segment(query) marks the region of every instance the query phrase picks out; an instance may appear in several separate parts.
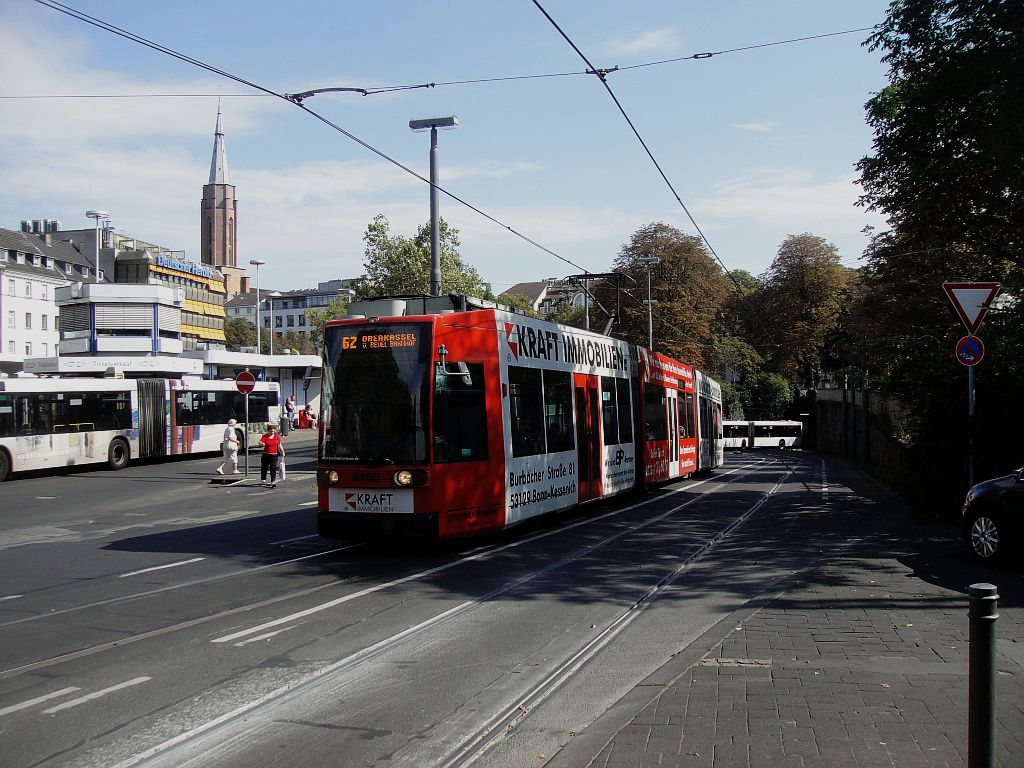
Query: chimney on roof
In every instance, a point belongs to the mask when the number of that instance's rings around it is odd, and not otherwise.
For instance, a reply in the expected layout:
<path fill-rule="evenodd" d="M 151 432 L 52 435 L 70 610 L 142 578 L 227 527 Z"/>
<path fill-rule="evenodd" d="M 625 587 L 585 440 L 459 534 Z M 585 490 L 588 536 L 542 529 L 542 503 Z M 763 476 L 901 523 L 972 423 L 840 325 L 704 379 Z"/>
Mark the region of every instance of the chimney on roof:
<path fill-rule="evenodd" d="M 32 222 L 29 220 L 21 220 L 21 231 L 27 234 L 31 234 L 32 230 Z"/>
<path fill-rule="evenodd" d="M 32 222 L 32 233 L 38 235 L 44 233 L 43 220 L 41 219 L 33 219 Z"/>

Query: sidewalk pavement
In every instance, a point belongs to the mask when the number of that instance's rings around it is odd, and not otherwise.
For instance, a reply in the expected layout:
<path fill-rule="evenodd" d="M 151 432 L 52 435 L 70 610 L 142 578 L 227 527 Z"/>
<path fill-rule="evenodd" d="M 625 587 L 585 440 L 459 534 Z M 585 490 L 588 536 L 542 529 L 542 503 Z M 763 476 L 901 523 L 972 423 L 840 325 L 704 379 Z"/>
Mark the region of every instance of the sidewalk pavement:
<path fill-rule="evenodd" d="M 782 767 L 965 766 L 967 759 L 968 641 L 967 586 L 985 580 L 999 586 L 1001 615 L 997 623 L 997 688 L 996 765 L 1024 767 L 1024 580 L 1019 566 L 998 568 L 971 563 L 958 540 L 956 526 L 916 518 L 846 465 L 830 460 L 830 470 L 872 507 L 855 541 L 818 566 L 794 575 L 779 589 L 727 617 L 668 662 L 544 763 L 555 768 L 644 766 Z"/>

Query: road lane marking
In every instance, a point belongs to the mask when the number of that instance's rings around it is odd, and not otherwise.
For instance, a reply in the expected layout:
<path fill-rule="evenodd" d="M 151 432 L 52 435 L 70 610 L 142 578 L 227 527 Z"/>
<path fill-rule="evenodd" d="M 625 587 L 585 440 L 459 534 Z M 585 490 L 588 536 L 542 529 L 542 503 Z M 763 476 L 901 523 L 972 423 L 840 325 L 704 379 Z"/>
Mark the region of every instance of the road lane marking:
<path fill-rule="evenodd" d="M 63 703 L 47 710 L 43 710 L 43 714 L 53 714 L 102 697 L 108 694 L 149 681 L 151 677 L 139 677 Z"/>
<path fill-rule="evenodd" d="M 304 507 L 309 506 L 313 506 L 319 503 L 317 502 L 319 501 L 312 501 L 308 502 L 305 502 L 298 505 Z"/>
<path fill-rule="evenodd" d="M 55 496 L 36 496 L 35 499 L 38 500 L 53 500 L 59 498 Z"/>
<path fill-rule="evenodd" d="M 12 595 L 1 597 L 0 598 L 0 602 L 16 599 L 23 597 L 24 595 L 18 594 L 20 595 Z"/>
<path fill-rule="evenodd" d="M 29 708 L 46 701 L 81 690 L 77 687 L 69 687 L 44 695 L 26 701 L 19 704 L 9 706 L 0 710 L 0 717 L 24 709 Z"/>
<path fill-rule="evenodd" d="M 293 625 L 293 626 L 280 629 L 233 644 L 238 647 L 241 647 L 247 644 L 256 642 L 267 639 L 274 636 L 295 628 L 299 625 Z"/>
<path fill-rule="evenodd" d="M 190 559 L 143 569 L 119 575 L 119 578 L 124 578 L 130 576 L 137 575 L 154 571 L 170 568 L 205 560 L 204 556 Z"/>
<path fill-rule="evenodd" d="M 318 538 L 319 534 L 313 534 L 309 535 L 297 537 L 271 542 L 270 541 L 269 545 L 274 545 L 287 543 L 311 539 Z"/>

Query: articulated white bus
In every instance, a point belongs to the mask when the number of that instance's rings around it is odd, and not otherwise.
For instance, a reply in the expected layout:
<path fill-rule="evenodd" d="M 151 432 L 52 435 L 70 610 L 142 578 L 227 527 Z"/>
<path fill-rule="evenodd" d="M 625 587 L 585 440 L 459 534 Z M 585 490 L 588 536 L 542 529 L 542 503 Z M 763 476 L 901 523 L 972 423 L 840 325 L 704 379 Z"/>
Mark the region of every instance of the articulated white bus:
<path fill-rule="evenodd" d="M 774 447 L 783 448 L 800 446 L 803 426 L 800 421 L 727 421 L 723 421 L 724 445 L 726 449 L 744 450 L 757 447 Z"/>
<path fill-rule="evenodd" d="M 238 421 L 237 431 L 243 450 L 249 441 L 242 428 L 245 421 L 245 397 L 237 392 L 234 380 L 34 378 L 0 380 L 0 482 L 6 479 L 11 472 L 104 463 L 112 469 L 122 469 L 133 459 L 151 459 L 219 450 L 229 418 Z M 249 397 L 249 432 L 260 435 L 268 422 L 280 422 L 279 385 L 259 381 Z"/>

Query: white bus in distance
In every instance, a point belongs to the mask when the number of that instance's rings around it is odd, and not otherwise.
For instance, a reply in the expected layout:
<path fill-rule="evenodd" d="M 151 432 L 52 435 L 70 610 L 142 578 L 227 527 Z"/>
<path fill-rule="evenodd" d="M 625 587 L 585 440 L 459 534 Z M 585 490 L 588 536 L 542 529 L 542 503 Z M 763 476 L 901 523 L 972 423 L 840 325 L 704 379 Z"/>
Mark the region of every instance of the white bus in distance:
<path fill-rule="evenodd" d="M 800 447 L 803 425 L 798 421 L 743 421 L 727 420 L 723 422 L 724 444 L 725 449 L 743 450 L 760 447 Z"/>
<path fill-rule="evenodd" d="M 124 469 L 132 459 L 150 459 L 219 451 L 229 418 L 238 421 L 236 431 L 243 449 L 249 442 L 241 426 L 245 423 L 245 397 L 238 392 L 234 380 L 34 378 L 0 380 L 0 483 L 12 472 L 58 468 L 104 462 L 112 469 Z M 249 432 L 258 436 L 269 422 L 280 422 L 279 384 L 259 381 L 249 397 Z"/>

